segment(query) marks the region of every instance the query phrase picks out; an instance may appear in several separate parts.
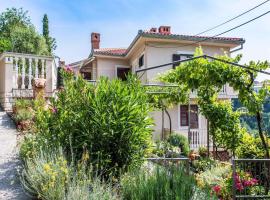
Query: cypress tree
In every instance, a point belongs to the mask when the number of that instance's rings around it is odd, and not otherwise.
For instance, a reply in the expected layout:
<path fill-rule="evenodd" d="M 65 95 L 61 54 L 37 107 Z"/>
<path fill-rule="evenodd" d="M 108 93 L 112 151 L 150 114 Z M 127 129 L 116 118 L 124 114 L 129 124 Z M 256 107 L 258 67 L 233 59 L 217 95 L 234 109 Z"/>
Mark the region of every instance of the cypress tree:
<path fill-rule="evenodd" d="M 49 22 L 47 14 L 44 14 L 43 21 L 42 19 L 43 25 L 43 38 L 44 36 L 49 51 L 51 55 L 52 53 L 52 51 L 56 49 L 56 43 L 55 39 L 50 37 L 49 32 Z"/>

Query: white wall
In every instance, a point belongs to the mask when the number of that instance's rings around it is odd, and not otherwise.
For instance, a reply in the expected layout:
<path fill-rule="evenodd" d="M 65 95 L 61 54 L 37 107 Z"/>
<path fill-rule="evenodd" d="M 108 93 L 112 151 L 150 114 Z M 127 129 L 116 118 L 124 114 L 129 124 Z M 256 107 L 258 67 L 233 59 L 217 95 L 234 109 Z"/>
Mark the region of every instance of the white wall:
<path fill-rule="evenodd" d="M 151 45 L 146 47 L 147 55 L 147 67 L 150 67 L 168 63 L 172 62 L 172 55 L 175 54 L 194 54 L 196 47 L 197 46 L 176 47 L 178 46 L 174 47 L 171 45 L 166 45 L 158 44 L 158 47 L 154 47 L 152 46 L 157 46 L 157 44 L 153 44 Z M 215 55 L 220 54 L 218 55 L 224 54 L 224 50 L 228 52 L 228 49 L 223 49 L 225 48 L 220 47 L 202 46 L 204 53 L 204 54 L 211 55 Z M 150 82 L 152 82 L 159 73 L 163 73 L 168 70 L 173 68 L 171 67 L 173 66 L 168 66 L 164 67 L 147 71 L 147 77 Z"/>
<path fill-rule="evenodd" d="M 110 78 L 108 79 L 112 79 L 116 77 L 117 76 L 116 71 L 116 67 L 117 65 L 122 66 L 129 66 L 129 65 L 128 61 L 120 59 L 116 59 L 102 58 L 97 58 L 97 78 L 101 77 L 99 76 L 105 76 Z"/>

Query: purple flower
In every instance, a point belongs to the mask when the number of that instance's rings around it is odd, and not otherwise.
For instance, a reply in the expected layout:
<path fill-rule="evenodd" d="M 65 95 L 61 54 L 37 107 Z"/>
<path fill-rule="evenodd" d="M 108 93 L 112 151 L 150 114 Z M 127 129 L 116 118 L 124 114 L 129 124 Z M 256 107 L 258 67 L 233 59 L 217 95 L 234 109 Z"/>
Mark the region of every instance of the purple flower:
<path fill-rule="evenodd" d="M 68 65 L 64 68 L 65 71 L 69 73 L 73 73 L 73 69 Z"/>
<path fill-rule="evenodd" d="M 244 180 L 243 182 L 243 186 L 248 187 L 253 186 L 254 185 L 252 181 L 250 180 Z"/>
<path fill-rule="evenodd" d="M 57 108 L 53 107 L 52 109 L 52 113 L 55 113 L 53 114 L 57 113 L 58 109 L 57 111 Z"/>
<path fill-rule="evenodd" d="M 236 189 L 240 191 L 242 191 L 244 188 L 242 184 L 243 183 L 236 183 Z"/>

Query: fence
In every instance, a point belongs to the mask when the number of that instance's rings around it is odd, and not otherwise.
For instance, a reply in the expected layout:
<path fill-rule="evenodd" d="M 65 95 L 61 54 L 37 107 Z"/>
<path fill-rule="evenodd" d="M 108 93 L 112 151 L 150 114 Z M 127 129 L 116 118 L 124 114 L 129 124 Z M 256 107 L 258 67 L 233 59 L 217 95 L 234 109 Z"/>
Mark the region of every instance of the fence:
<path fill-rule="evenodd" d="M 270 199 L 270 195 L 269 191 L 270 187 L 270 159 L 233 159 L 232 162 L 233 171 L 232 176 L 233 183 L 232 186 L 233 195 L 233 199 Z"/>

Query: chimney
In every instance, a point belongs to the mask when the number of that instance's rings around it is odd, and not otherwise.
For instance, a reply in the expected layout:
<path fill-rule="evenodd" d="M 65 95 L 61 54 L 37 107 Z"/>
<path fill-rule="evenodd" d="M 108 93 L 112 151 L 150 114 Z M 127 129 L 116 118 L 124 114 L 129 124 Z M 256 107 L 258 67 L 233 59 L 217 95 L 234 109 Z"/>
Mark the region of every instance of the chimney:
<path fill-rule="evenodd" d="M 159 33 L 162 34 L 171 34 L 171 27 L 169 26 L 160 26 L 159 29 Z"/>
<path fill-rule="evenodd" d="M 91 33 L 91 43 L 92 49 L 99 49 L 100 47 L 100 34 L 98 33 L 93 33 L 95 32 Z"/>
<path fill-rule="evenodd" d="M 150 29 L 150 33 L 156 33 L 157 32 L 157 28 L 154 27 Z"/>

